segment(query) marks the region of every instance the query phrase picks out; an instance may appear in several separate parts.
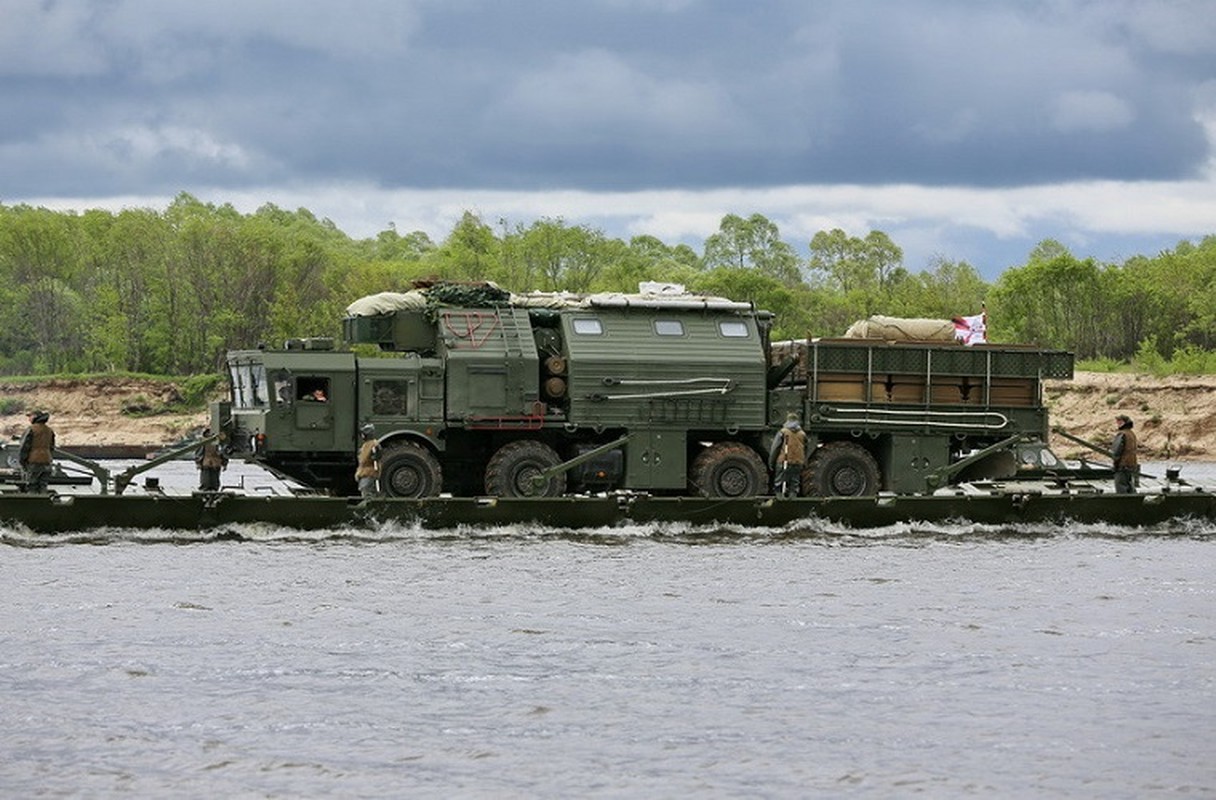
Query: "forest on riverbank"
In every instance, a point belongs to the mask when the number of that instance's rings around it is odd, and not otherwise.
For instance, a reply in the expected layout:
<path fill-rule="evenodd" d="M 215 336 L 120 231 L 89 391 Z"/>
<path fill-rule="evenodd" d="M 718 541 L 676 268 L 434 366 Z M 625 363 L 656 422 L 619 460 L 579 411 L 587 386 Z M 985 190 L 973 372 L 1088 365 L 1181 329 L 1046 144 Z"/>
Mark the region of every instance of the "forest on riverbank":
<path fill-rule="evenodd" d="M 803 258 L 766 217 L 727 215 L 699 252 L 686 244 L 669 245 L 649 235 L 625 241 L 558 219 L 492 225 L 467 211 L 441 243 L 420 232 L 402 234 L 391 227 L 368 239 L 354 239 L 305 209 L 289 211 L 268 204 L 249 215 L 182 194 L 165 209 L 58 211 L 22 205 L 0 207 L 0 375 L 140 373 L 170 376 L 200 375 L 219 372 L 224 351 L 303 336 L 338 336 L 345 306 L 363 295 L 408 289 L 416 279 L 492 280 L 511 291 L 635 291 L 640 280 L 681 282 L 694 291 L 747 300 L 775 313 L 777 338 L 840 335 L 854 321 L 872 315 L 941 318 L 987 311 L 991 341 L 1029 343 L 1072 351 L 1089 366 L 1105 371 L 1127 363 L 1146 373 L 1216 373 L 1216 235 L 1114 264 L 1076 256 L 1049 239 L 989 284 L 972 264 L 941 257 L 918 272 L 905 267 L 900 246 L 879 230 L 857 238 L 837 229 L 815 233 Z"/>

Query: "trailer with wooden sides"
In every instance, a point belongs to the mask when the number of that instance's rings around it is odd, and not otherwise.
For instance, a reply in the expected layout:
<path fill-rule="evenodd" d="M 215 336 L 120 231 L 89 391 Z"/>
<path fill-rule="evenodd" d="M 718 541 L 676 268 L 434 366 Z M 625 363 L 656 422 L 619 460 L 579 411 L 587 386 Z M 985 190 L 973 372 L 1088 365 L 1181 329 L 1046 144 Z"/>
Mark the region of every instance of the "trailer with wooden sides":
<path fill-rule="evenodd" d="M 801 414 L 812 452 L 804 472 L 802 494 L 810 496 L 872 495 L 882 490 L 908 494 L 933 488 L 929 479 L 967 456 L 1016 434 L 1031 443 L 997 450 L 960 471 L 959 479 L 1012 476 L 1021 470 L 1055 466 L 1055 458 L 1047 448 L 1048 416 L 1043 397 L 1043 380 L 1072 378 L 1074 361 L 1071 353 L 1021 346 L 999 345 L 964 346 L 948 342 L 853 339 L 811 339 L 773 344 L 771 357 L 781 378 L 770 392 L 770 418 L 777 421 L 789 410 Z"/>

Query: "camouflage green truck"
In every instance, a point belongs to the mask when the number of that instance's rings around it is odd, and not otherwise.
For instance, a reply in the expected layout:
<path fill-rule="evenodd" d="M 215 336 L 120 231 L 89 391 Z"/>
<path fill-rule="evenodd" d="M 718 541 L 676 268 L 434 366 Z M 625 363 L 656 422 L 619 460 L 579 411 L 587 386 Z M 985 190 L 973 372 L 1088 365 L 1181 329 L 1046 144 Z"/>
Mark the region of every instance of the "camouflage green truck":
<path fill-rule="evenodd" d="M 923 492 L 969 455 L 1016 436 L 1046 441 L 1048 422 L 1042 398 L 1042 379 L 1072 377 L 1072 354 L 1030 348 L 838 339 L 770 343 L 772 316 L 745 302 L 670 292 L 632 295 L 509 295 L 497 292 L 444 294 L 433 289 L 364 298 L 349 307 L 343 332 L 347 345 L 376 345 L 376 355 L 359 356 L 324 339 L 292 340 L 282 350 L 231 351 L 227 361 L 232 396 L 212 408 L 213 423 L 235 451 L 317 489 L 352 494 L 359 427 L 372 422 L 382 446 L 381 488 L 389 496 L 557 496 L 571 492 L 627 490 L 656 494 L 745 497 L 770 493 L 767 447 L 789 411 L 799 412 L 814 448 L 803 476 L 803 495 L 824 496 Z M 1005 471 L 1016 468 L 995 457 L 978 466 Z"/>

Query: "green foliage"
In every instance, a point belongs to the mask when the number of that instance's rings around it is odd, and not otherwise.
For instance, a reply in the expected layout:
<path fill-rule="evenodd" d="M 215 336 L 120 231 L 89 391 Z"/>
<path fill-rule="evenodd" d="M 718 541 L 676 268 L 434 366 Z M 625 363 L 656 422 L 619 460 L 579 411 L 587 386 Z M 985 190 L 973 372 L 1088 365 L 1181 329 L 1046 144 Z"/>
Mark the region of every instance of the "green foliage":
<path fill-rule="evenodd" d="M 1180 348 L 1176 349 L 1167 364 L 1170 374 L 1180 374 L 1199 375 L 1216 373 L 1216 352 L 1201 349 L 1191 344 L 1186 344 Z"/>
<path fill-rule="evenodd" d="M 1216 352 L 1202 349 L 1188 344 L 1174 350 L 1170 358 L 1164 357 L 1154 335 L 1141 343 L 1131 362 L 1132 368 L 1136 371 L 1161 376 L 1176 374 L 1186 374 L 1195 375 L 1216 373 Z"/>
<path fill-rule="evenodd" d="M 614 257 L 624 249 L 619 242 L 611 244 L 601 232 L 582 226 L 567 226 L 562 219 L 543 219 L 527 227 L 519 226 L 504 243 L 503 285 L 518 291 L 532 289 L 551 292 L 564 291 L 583 293 L 590 291 Z"/>
<path fill-rule="evenodd" d="M 892 282 L 889 305 L 884 313 L 893 316 L 947 319 L 957 315 L 971 315 L 979 313 L 986 301 L 989 287 L 974 267 L 965 262 L 951 262 L 939 256 L 930 263 L 931 270 L 915 274 L 903 273 Z"/>
<path fill-rule="evenodd" d="M 1131 364 L 1106 357 L 1094 359 L 1078 360 L 1075 363 L 1075 369 L 1079 371 L 1107 373 L 1116 373 L 1127 372 L 1131 370 Z"/>
<path fill-rule="evenodd" d="M 840 335 L 853 322 L 872 314 L 938 318 L 977 313 L 986 302 L 992 341 L 1042 344 L 1072 350 L 1085 362 L 1112 369 L 1127 363 L 1152 371 L 1216 372 L 1216 236 L 1115 265 L 1074 257 L 1061 243 L 1047 239 L 1032 250 L 1025 265 L 1009 269 L 990 287 L 971 265 L 938 257 L 919 273 L 904 267 L 902 250 L 881 230 L 854 237 L 839 229 L 814 234 L 805 260 L 782 238 L 776 224 L 761 215 L 725 215 L 700 254 L 687 244 L 669 245 L 650 235 L 625 242 L 556 217 L 512 225 L 501 219 L 491 226 L 469 211 L 438 245 L 422 232 L 400 234 L 391 226 L 373 237 L 356 241 L 304 209 L 290 211 L 268 204 L 247 215 L 228 205 L 207 204 L 183 192 L 165 209 L 69 212 L 0 204 L 0 374 L 119 373 L 203 376 L 219 373 L 226 349 L 275 346 L 290 338 L 320 335 L 340 337 L 343 311 L 354 299 L 381 291 L 407 291 L 418 281 L 492 281 L 511 291 L 632 292 L 643 281 L 667 281 L 754 304 L 775 313 L 775 338 Z M 183 393 L 191 405 L 212 388 L 201 380 Z"/>
<path fill-rule="evenodd" d="M 754 214 L 746 220 L 730 213 L 721 220 L 719 232 L 712 235 L 706 240 L 703 262 L 707 269 L 753 269 L 788 286 L 793 286 L 800 282 L 799 259 L 791 246 L 781 240 L 777 226 L 760 214 Z"/>
<path fill-rule="evenodd" d="M 1102 271 L 1092 259 L 1079 260 L 1066 252 L 1044 261 L 1034 260 L 1024 267 L 1006 271 L 998 280 L 993 292 L 994 316 L 1006 324 L 1013 341 L 1032 342 L 1055 348 L 1072 348 L 1083 358 L 1107 354 L 1102 336 L 1109 321 L 1108 293 L 1104 291 Z"/>
<path fill-rule="evenodd" d="M 220 388 L 224 380 L 220 373 L 206 373 L 187 377 L 180 384 L 181 405 L 188 408 L 204 408 Z"/>
<path fill-rule="evenodd" d="M 1153 258 L 1137 256 L 1121 264 L 1105 264 L 1075 258 L 1060 244 L 1049 239 L 1035 248 L 1027 265 L 1010 269 L 1001 275 L 991 293 L 990 331 L 999 327 L 1002 341 L 1033 342 L 1074 351 L 1079 358 L 1133 363 L 1145 372 L 1212 371 L 1212 363 L 1203 355 L 1216 347 L 1216 237 L 1209 236 L 1196 246 L 1186 242 Z"/>
<path fill-rule="evenodd" d="M 472 212 L 466 211 L 447 239 L 437 250 L 427 253 L 427 263 L 440 278 L 456 281 L 474 281 L 485 280 L 500 272 L 502 257 L 500 244 L 490 227 Z"/>
<path fill-rule="evenodd" d="M 163 408 L 158 405 L 154 405 L 144 394 L 136 394 L 125 400 L 119 412 L 125 416 L 141 418 L 154 415 L 162 412 Z"/>
<path fill-rule="evenodd" d="M 24 412 L 26 409 L 26 404 L 23 398 L 4 397 L 0 399 L 0 415 L 12 415 Z"/>
<path fill-rule="evenodd" d="M 811 240 L 809 266 L 812 272 L 820 276 L 831 286 L 847 294 L 858 291 L 869 294 L 877 289 L 880 296 L 889 290 L 900 272 L 903 255 L 902 250 L 882 231 L 871 231 L 865 238 L 851 237 L 839 228 L 829 232 L 819 231 Z M 877 312 L 867 311 L 866 315 Z"/>

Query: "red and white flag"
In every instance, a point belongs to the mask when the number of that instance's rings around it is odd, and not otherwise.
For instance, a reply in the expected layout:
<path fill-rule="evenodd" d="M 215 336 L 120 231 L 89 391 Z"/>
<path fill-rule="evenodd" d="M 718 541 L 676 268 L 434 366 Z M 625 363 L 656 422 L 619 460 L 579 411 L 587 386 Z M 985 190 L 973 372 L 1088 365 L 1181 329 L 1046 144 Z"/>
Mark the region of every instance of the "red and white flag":
<path fill-rule="evenodd" d="M 955 338 L 962 341 L 964 345 L 982 344 L 987 342 L 986 333 L 986 309 L 979 314 L 972 316 L 956 316 L 952 318 L 955 330 Z"/>

